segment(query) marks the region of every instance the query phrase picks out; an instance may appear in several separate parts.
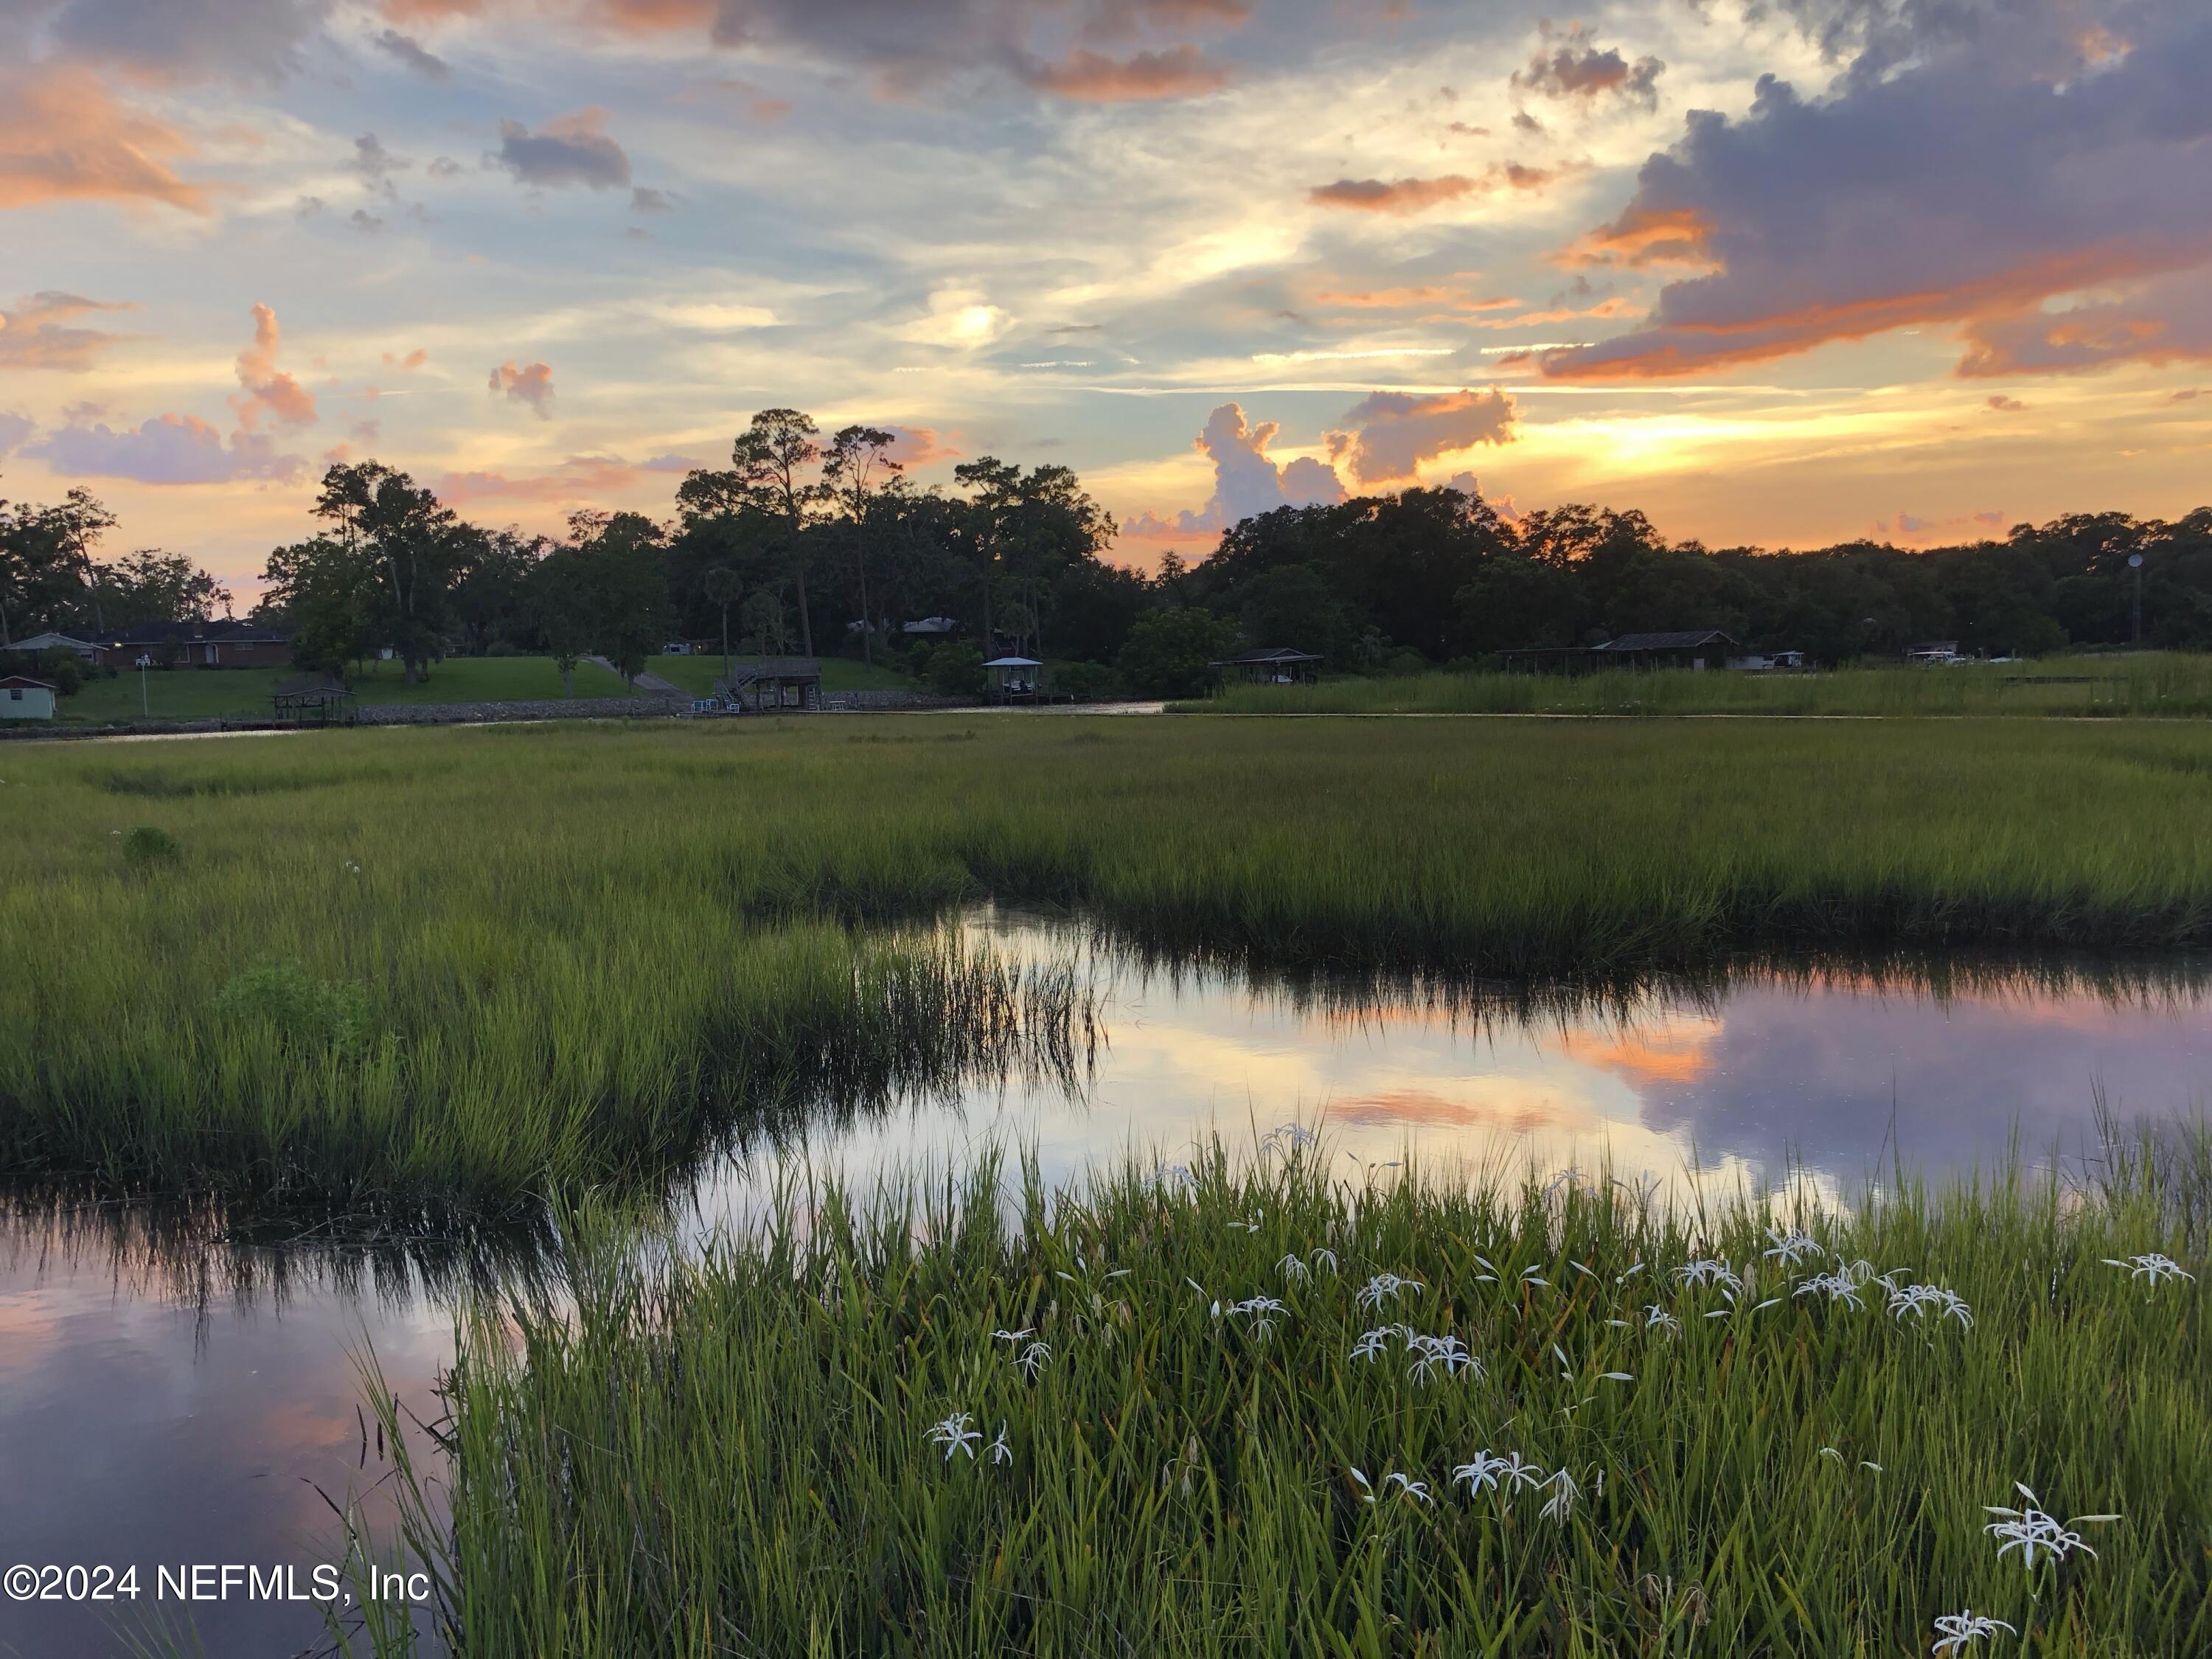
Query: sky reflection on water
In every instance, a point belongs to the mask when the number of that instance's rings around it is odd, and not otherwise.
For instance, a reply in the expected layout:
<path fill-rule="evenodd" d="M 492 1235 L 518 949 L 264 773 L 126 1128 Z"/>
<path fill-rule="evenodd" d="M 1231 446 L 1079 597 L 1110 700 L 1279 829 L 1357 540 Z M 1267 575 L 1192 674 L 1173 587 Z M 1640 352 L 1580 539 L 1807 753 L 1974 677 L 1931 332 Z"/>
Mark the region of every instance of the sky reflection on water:
<path fill-rule="evenodd" d="M 905 1164 L 957 1164 L 978 1145 L 1032 1147 L 1048 1181 L 1129 1152 L 1179 1161 L 1212 1128 L 1235 1147 L 1283 1120 L 1326 1123 L 1334 1151 L 1374 1164 L 1413 1152 L 1430 1169 L 1462 1161 L 1504 1172 L 1612 1166 L 1679 1185 L 1692 1161 L 1724 1184 L 1778 1178 L 1794 1162 L 1845 1195 L 1899 1145 L 1908 1164 L 1935 1177 L 1998 1164 L 2014 1133 L 2028 1159 L 2090 1145 L 2098 1089 L 2122 1115 L 2165 1117 L 2202 1106 L 2207 1050 L 2203 979 L 2183 968 L 2113 988 L 1990 977 L 1938 999 L 1846 975 L 1747 977 L 1708 994 L 1680 988 L 1633 997 L 1627 1011 L 1555 1004 L 1524 1020 L 1450 994 L 1362 1001 L 1206 970 L 1154 971 L 1061 924 L 986 910 L 966 921 L 969 940 L 1039 963 L 1085 954 L 1107 1038 L 1079 1098 L 1043 1079 L 975 1085 L 883 1112 L 824 1113 L 810 1133 L 809 1157 L 860 1182 Z M 115 1249 L 97 1226 L 64 1238 L 49 1218 L 0 1227 L 0 1562 L 157 1564 L 198 1561 L 313 1564 L 336 1559 L 339 1529 L 325 1500 L 372 1487 L 386 1467 L 362 1452 L 356 1355 L 368 1344 L 409 1408 L 431 1420 L 460 1273 L 343 1277 L 307 1255 L 284 1291 L 235 1282 L 242 1257 L 194 1259 L 190 1249 Z M 84 1607 L 0 1602 L 0 1653 L 67 1659 L 118 1651 L 110 1620 Z M 209 1654 L 287 1654 L 313 1645 L 321 1623 L 312 1609 L 236 1602 L 194 1609 Z M 742 1220 L 770 1180 L 758 1158 L 697 1177 L 698 1226 Z"/>

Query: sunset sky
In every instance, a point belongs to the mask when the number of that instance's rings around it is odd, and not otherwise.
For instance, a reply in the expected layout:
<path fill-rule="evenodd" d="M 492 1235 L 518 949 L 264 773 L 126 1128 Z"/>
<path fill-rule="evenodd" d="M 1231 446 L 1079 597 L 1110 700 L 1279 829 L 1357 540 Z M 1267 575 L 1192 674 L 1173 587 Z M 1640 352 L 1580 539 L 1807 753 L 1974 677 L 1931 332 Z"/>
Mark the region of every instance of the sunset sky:
<path fill-rule="evenodd" d="M 1123 526 L 1115 556 L 1146 565 L 1264 507 L 1468 476 L 1522 509 L 1576 500 L 1644 508 L 1669 537 L 1801 547 L 1866 534 L 1923 546 L 2082 508 L 2172 515 L 2212 497 L 2212 13 L 2196 0 L 1669 0 L 1589 11 L 1401 0 L 0 0 L 0 495 L 46 501 L 82 483 L 123 514 L 115 544 L 188 551 L 247 593 L 269 547 L 304 534 L 313 481 L 328 459 L 374 456 L 412 471 L 479 522 L 550 528 L 580 504 L 667 512 L 685 466 L 719 462 L 752 410 L 777 404 L 897 428 L 920 481 L 980 453 L 1074 466 Z"/>

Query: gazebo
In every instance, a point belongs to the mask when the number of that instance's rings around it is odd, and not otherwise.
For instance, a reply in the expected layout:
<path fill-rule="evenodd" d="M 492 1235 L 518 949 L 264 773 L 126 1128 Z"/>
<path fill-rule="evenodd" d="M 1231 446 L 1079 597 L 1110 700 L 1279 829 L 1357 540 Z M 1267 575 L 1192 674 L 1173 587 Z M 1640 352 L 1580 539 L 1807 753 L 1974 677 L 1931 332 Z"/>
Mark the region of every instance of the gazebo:
<path fill-rule="evenodd" d="M 1218 670 L 1236 672 L 1249 684 L 1310 684 L 1316 681 L 1322 658 L 1285 646 L 1253 651 L 1210 665 Z"/>
<path fill-rule="evenodd" d="M 990 695 L 994 702 L 1006 702 L 1042 701 L 1043 664 L 1039 660 L 1013 654 L 993 659 L 984 664 Z"/>
<path fill-rule="evenodd" d="M 354 724 L 355 715 L 354 693 L 341 678 L 326 672 L 297 676 L 281 681 L 272 688 L 271 699 L 276 719 L 283 723 L 300 725 Z"/>

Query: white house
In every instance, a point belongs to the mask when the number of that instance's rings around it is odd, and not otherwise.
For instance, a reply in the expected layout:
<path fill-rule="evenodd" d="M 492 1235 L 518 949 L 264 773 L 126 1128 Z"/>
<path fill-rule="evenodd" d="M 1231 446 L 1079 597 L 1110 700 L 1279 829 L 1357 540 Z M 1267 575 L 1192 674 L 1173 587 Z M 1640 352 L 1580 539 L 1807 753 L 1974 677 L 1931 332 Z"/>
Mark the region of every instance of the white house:
<path fill-rule="evenodd" d="M 88 662 L 96 659 L 98 647 L 90 642 L 55 632 L 47 632 L 8 644 L 3 648 L 12 652 L 37 653 L 66 649 Z"/>
<path fill-rule="evenodd" d="M 52 720 L 56 715 L 57 689 L 50 684 L 22 676 L 0 677 L 0 719 Z"/>

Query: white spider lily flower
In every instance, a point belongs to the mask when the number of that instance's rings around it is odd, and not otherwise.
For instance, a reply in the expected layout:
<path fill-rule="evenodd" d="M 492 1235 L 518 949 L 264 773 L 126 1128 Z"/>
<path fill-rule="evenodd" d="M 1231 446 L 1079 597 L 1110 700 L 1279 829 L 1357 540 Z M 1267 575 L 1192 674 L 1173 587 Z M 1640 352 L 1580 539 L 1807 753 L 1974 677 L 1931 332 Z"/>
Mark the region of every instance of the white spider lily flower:
<path fill-rule="evenodd" d="M 1645 1264 L 1640 1261 L 1614 1278 L 1614 1282 L 1617 1285 L 1624 1283 L 1644 1271 Z"/>
<path fill-rule="evenodd" d="M 1553 1495 L 1541 1508 L 1540 1515 L 1557 1524 L 1564 1524 L 1571 1516 L 1580 1491 L 1565 1467 L 1556 1470 L 1547 1484 L 1552 1490 Z"/>
<path fill-rule="evenodd" d="M 932 1427 L 927 1437 L 929 1443 L 945 1447 L 945 1461 L 950 1462 L 956 1453 L 963 1453 L 972 1460 L 975 1456 L 974 1445 L 982 1440 L 980 1431 L 970 1428 L 971 1414 L 964 1412 L 949 1416 Z"/>
<path fill-rule="evenodd" d="M 2131 1278 L 2142 1278 L 2154 1286 L 2164 1278 L 2191 1279 L 2195 1277 L 2164 1254 L 2150 1253 L 2134 1256 L 2125 1261 L 2107 1258 L 2102 1259 L 2106 1264 L 2129 1269 Z"/>
<path fill-rule="evenodd" d="M 1703 1316 L 1708 1319 L 1721 1319 L 1728 1317 L 1733 1309 L 1720 1309 L 1706 1312 Z"/>
<path fill-rule="evenodd" d="M 2014 1487 L 2027 1500 L 2027 1507 L 2021 1510 L 1984 1505 L 1986 1511 L 2000 1518 L 1984 1526 L 1984 1531 L 2005 1540 L 1998 1548 L 1999 1558 L 2015 1547 L 2022 1549 L 2024 1563 L 2032 1571 L 2039 1549 L 2060 1562 L 2076 1547 L 2094 1557 L 2097 1553 L 2073 1528 L 2083 1524 L 2119 1520 L 2118 1514 L 2087 1515 L 2063 1522 L 2043 1510 L 2037 1495 L 2020 1482 Z"/>
<path fill-rule="evenodd" d="M 1608 1318 L 1604 1322 L 1607 1327 L 1626 1329 L 1635 1328 L 1632 1321 L 1616 1318 Z"/>
<path fill-rule="evenodd" d="M 1831 1305 L 1841 1302 L 1855 1309 L 1864 1308 L 1858 1296 L 1858 1282 L 1853 1279 L 1848 1269 L 1839 1269 L 1834 1272 L 1813 1276 L 1802 1281 L 1793 1293 L 1795 1297 L 1826 1294 Z"/>
<path fill-rule="evenodd" d="M 1938 1616 L 1934 1622 L 1938 1638 L 1930 1648 L 1931 1655 L 1961 1652 L 1970 1644 L 1979 1641 L 2000 1630 L 2017 1635 L 2017 1630 L 2008 1623 L 1986 1616 L 1973 1614 L 1969 1607 L 1957 1614 Z"/>
<path fill-rule="evenodd" d="M 1867 1460 L 1861 1460 L 1859 1467 L 1870 1471 L 1879 1475 L 1886 1472 L 1881 1465 Z"/>
<path fill-rule="evenodd" d="M 1013 1455 L 1008 1441 L 1006 1424 L 1002 1420 L 997 1437 L 988 1449 L 988 1455 L 994 1465 L 1012 1463 Z"/>
<path fill-rule="evenodd" d="M 1783 1299 L 1779 1297 L 1771 1297 L 1754 1304 L 1750 1311 L 1755 1312 L 1763 1310 L 1766 1309 L 1780 1305 Z"/>
<path fill-rule="evenodd" d="M 1402 1473 L 1395 1471 L 1385 1476 L 1385 1491 L 1395 1486 L 1405 1495 L 1414 1498 L 1422 1504 L 1432 1505 L 1434 1501 L 1430 1494 L 1427 1483 L 1415 1480 Z"/>
<path fill-rule="evenodd" d="M 1273 1333 L 1285 1304 L 1279 1298 L 1261 1295 L 1257 1295 L 1227 1307 L 1224 1311 L 1231 1317 L 1252 1317 L 1255 1338 L 1264 1340 Z"/>
<path fill-rule="evenodd" d="M 1832 1446 L 1823 1446 L 1819 1449 L 1818 1455 L 1833 1459 L 1840 1465 L 1846 1461 L 1838 1449 Z"/>
<path fill-rule="evenodd" d="M 1936 1310 L 1939 1318 L 1950 1317 L 1958 1319 L 1964 1328 L 1972 1328 L 1973 1322 L 1971 1308 L 1954 1291 L 1928 1284 L 1899 1284 L 1891 1288 L 1887 1305 L 1893 1318 L 1901 1319 L 1908 1311 L 1917 1318 L 1923 1317 L 1931 1308 Z"/>
<path fill-rule="evenodd" d="M 1171 1179 L 1188 1186 L 1196 1186 L 1197 1180 L 1189 1165 L 1179 1164 L 1163 1164 L 1155 1172 L 1155 1182 L 1163 1184 Z"/>
<path fill-rule="evenodd" d="M 1472 1260 L 1487 1272 L 1494 1274 L 1497 1271 L 1493 1264 L 1479 1253 L 1474 1253 Z"/>
<path fill-rule="evenodd" d="M 1336 1254 L 1326 1247 L 1316 1249 L 1311 1252 L 1309 1260 L 1315 1266 L 1325 1266 L 1331 1276 L 1335 1276 L 1339 1272 L 1339 1264 Z"/>
<path fill-rule="evenodd" d="M 1725 1259 L 1697 1258 L 1674 1270 L 1674 1276 L 1680 1285 L 1701 1286 L 1717 1284 L 1733 1291 L 1741 1290 L 1741 1279 Z"/>
<path fill-rule="evenodd" d="M 1370 1505 L 1376 1502 L 1371 1484 L 1362 1470 L 1352 1466 L 1349 1471 L 1352 1479 L 1362 1491 L 1362 1502 Z"/>
<path fill-rule="evenodd" d="M 1025 1328 L 1018 1330 L 996 1329 L 992 1334 L 993 1340 L 1012 1343 L 1027 1340 L 1034 1335 L 1034 1328 Z"/>
<path fill-rule="evenodd" d="M 1277 1269 L 1287 1284 L 1302 1283 L 1310 1279 L 1310 1273 L 1306 1262 L 1291 1252 L 1281 1258 L 1276 1265 Z"/>
<path fill-rule="evenodd" d="M 1635 1379 L 1633 1374 L 1618 1371 L 1608 1371 L 1601 1374 L 1601 1379 L 1625 1382 L 1633 1382 Z"/>
<path fill-rule="evenodd" d="M 1571 1380 L 1573 1374 L 1571 1363 L 1559 1344 L 1555 1342 L 1552 1346 L 1552 1352 L 1559 1362 L 1563 1377 Z"/>
<path fill-rule="evenodd" d="M 1401 1293 L 1422 1291 L 1425 1287 L 1424 1282 L 1400 1277 L 1395 1273 L 1385 1272 L 1373 1276 L 1356 1296 L 1356 1304 L 1362 1308 L 1378 1310 L 1385 1300 L 1395 1301 Z"/>
<path fill-rule="evenodd" d="M 1484 1373 L 1480 1361 L 1468 1352 L 1461 1339 L 1448 1334 L 1431 1336 L 1408 1332 L 1404 1335 L 1409 1349 L 1415 1356 L 1407 1375 L 1417 1383 L 1428 1382 L 1437 1368 L 1441 1366 L 1448 1378 L 1468 1370 L 1478 1381 Z"/>
<path fill-rule="evenodd" d="M 1037 1373 L 1050 1358 L 1050 1347 L 1042 1341 L 1031 1341 L 1010 1363 L 1029 1380 L 1034 1381 Z"/>
<path fill-rule="evenodd" d="M 1769 1228 L 1767 1236 L 1774 1246 L 1761 1253 L 1765 1259 L 1779 1258 L 1786 1267 L 1795 1267 L 1801 1257 L 1818 1256 L 1823 1251 L 1818 1241 L 1799 1230 L 1794 1229 L 1785 1232 Z"/>
<path fill-rule="evenodd" d="M 1585 1276 L 1596 1277 L 1594 1270 L 1580 1262 L 1569 1259 L 1567 1265 Z"/>
<path fill-rule="evenodd" d="M 1519 1487 L 1542 1486 L 1546 1478 L 1539 1466 L 1524 1462 L 1518 1452 L 1494 1457 L 1484 1448 L 1470 1462 L 1458 1466 L 1452 1471 L 1452 1482 L 1468 1486 L 1470 1498 L 1489 1489 L 1506 1494 Z"/>
<path fill-rule="evenodd" d="M 1679 1319 L 1656 1303 L 1644 1309 L 1643 1316 L 1647 1334 L 1656 1330 L 1667 1332 L 1670 1336 L 1679 1333 L 1680 1328 Z"/>
<path fill-rule="evenodd" d="M 1385 1327 L 1369 1330 L 1363 1334 L 1350 1352 L 1349 1359 L 1370 1361 L 1381 1356 L 1388 1341 L 1395 1334 L 1395 1328 Z"/>

